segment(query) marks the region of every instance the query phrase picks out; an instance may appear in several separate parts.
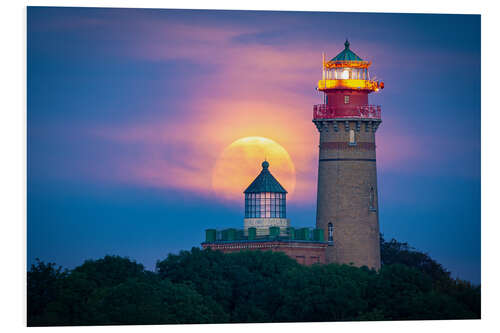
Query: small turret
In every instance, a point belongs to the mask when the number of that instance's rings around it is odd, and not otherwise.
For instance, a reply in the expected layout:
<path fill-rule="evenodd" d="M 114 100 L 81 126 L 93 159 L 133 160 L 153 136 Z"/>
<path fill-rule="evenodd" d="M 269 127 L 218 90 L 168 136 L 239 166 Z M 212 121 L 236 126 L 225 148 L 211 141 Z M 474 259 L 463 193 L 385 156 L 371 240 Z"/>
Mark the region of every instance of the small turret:
<path fill-rule="evenodd" d="M 286 196 L 287 192 L 283 187 L 269 171 L 270 164 L 267 160 L 262 163 L 262 169 L 260 173 L 248 187 L 244 192 L 245 198 L 245 218 L 244 223 L 246 232 L 249 227 L 256 227 L 258 235 L 269 232 L 269 227 L 280 227 L 284 234 L 289 226 L 289 222 L 286 218 Z"/>
<path fill-rule="evenodd" d="M 287 192 L 269 171 L 269 162 L 265 161 L 262 164 L 262 171 L 248 187 L 244 192 L 245 196 L 245 218 L 286 218 L 286 196 Z"/>

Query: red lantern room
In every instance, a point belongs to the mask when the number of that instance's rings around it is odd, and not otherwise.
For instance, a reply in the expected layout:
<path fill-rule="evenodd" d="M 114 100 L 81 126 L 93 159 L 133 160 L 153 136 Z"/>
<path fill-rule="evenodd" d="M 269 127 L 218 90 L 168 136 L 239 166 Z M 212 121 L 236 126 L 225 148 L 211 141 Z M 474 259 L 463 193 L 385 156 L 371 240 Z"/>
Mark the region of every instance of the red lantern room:
<path fill-rule="evenodd" d="M 349 49 L 350 43 L 346 40 L 345 44 L 345 49 L 329 61 L 325 61 L 323 54 L 323 60 L 322 79 L 318 82 L 318 86 L 317 90 L 324 93 L 324 104 L 314 105 L 314 110 L 313 119 L 319 119 L 352 118 L 364 118 L 380 120 L 381 116 L 380 106 L 368 104 L 368 94 L 384 88 L 384 83 L 370 77 L 370 73 L 368 69 L 371 63 L 362 59 Z"/>

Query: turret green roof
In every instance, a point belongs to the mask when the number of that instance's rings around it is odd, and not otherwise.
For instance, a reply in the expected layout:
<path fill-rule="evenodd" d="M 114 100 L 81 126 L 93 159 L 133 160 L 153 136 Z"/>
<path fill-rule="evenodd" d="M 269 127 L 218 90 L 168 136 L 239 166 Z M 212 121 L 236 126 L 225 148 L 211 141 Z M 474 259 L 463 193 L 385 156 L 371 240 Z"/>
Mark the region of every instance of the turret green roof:
<path fill-rule="evenodd" d="M 332 61 L 363 61 L 360 57 L 350 50 L 349 47 L 350 44 L 347 39 L 344 45 L 345 45 L 345 49 L 336 56 L 335 57 L 330 60 Z"/>
<path fill-rule="evenodd" d="M 266 160 L 262 164 L 262 170 L 260 173 L 244 192 L 245 193 L 260 193 L 264 192 L 279 193 L 287 193 L 287 192 L 268 170 L 269 164 Z"/>

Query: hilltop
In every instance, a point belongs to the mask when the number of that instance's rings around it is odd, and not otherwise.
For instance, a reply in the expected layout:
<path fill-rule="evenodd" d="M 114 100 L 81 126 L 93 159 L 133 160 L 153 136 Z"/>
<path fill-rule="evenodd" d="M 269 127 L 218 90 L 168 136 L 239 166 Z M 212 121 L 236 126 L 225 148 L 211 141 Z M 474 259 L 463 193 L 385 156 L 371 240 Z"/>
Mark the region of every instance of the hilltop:
<path fill-rule="evenodd" d="M 408 244 L 381 239 L 382 268 L 378 271 L 337 264 L 302 266 L 281 252 L 242 252 L 230 254 L 196 248 L 176 254 L 169 254 L 167 258 L 158 261 L 155 272 L 145 270 L 143 265 L 119 256 L 109 256 L 96 260 L 88 260 L 72 270 L 64 270 L 52 263 L 37 262 L 28 273 L 28 326 L 213 323 L 292 322 L 332 321 L 452 319 L 480 319 L 480 287 L 466 281 L 451 278 L 450 273 L 426 254 L 414 250 Z"/>

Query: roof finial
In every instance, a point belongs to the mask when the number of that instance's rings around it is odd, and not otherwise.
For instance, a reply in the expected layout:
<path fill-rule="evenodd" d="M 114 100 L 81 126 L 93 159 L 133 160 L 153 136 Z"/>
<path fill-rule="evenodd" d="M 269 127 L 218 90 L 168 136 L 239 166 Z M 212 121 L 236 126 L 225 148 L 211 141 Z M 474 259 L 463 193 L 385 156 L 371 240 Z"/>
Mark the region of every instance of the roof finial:
<path fill-rule="evenodd" d="M 350 45 L 350 44 L 347 38 L 346 39 L 346 40 L 344 44 L 346 49 L 348 49 Z"/>
<path fill-rule="evenodd" d="M 266 159 L 262 164 L 263 169 L 268 169 L 269 165 L 269 164 Z"/>

